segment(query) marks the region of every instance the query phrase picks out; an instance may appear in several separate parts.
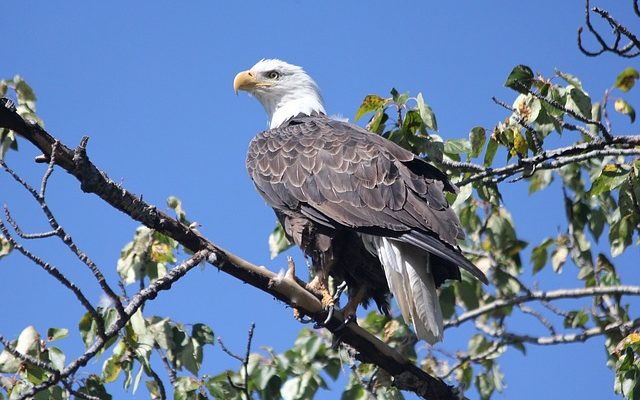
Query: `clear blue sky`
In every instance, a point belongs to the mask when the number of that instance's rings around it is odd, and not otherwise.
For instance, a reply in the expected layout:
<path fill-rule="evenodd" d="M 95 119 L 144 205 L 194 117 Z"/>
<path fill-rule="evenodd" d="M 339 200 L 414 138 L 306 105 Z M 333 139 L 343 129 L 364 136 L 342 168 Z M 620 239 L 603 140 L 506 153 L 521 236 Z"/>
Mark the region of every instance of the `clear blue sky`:
<path fill-rule="evenodd" d="M 244 170 L 245 149 L 252 136 L 266 126 L 266 116 L 255 99 L 232 94 L 233 76 L 262 58 L 280 58 L 305 67 L 321 86 L 329 113 L 352 118 L 363 97 L 370 93 L 387 94 L 390 88 L 422 93 L 437 115 L 441 135 L 446 138 L 465 137 L 473 126 L 491 127 L 507 115 L 489 100 L 494 94 L 510 103 L 516 96 L 501 86 L 513 65 L 523 63 L 548 76 L 557 68 L 580 76 L 593 97 L 599 98 L 621 69 L 634 64 L 608 55 L 589 60 L 576 47 L 576 28 L 583 23 L 583 1 L 487 2 L 406 1 L 330 2 L 280 1 L 268 2 L 156 1 L 152 2 L 4 1 L 1 6 L 0 78 L 22 74 L 38 93 L 38 112 L 50 132 L 69 145 L 76 145 L 83 135 L 90 135 L 89 154 L 95 163 L 130 190 L 163 208 L 169 194 L 182 198 L 190 218 L 202 224 L 202 232 L 217 243 L 254 262 L 278 270 L 285 265 L 283 257 L 270 261 L 266 239 L 274 223 L 274 216 L 255 191 Z M 231 348 L 242 349 L 249 324 L 256 321 L 255 346 L 270 345 L 281 351 L 289 347 L 301 326 L 292 319 L 290 310 L 268 296 L 209 267 L 202 271 L 195 270 L 146 308 L 145 314 L 171 315 L 176 321 L 209 323 Z M 598 338 L 584 344 L 546 348 L 530 347 L 527 358 L 510 349 L 502 359 L 508 389 L 500 398 L 521 399 L 556 398 L 612 398 L 613 374 L 606 368 L 603 340 Z M 14 255 L 0 261 L 3 305 L 0 334 L 15 338 L 25 326 L 34 323 L 42 334 L 49 327 L 71 327 L 72 336 L 59 343 L 69 354 L 79 354 L 77 323 L 82 310 L 73 297 L 35 266 Z M 60 171 L 53 178 L 49 201 L 66 228 L 115 282 L 115 264 L 121 247 L 131 239 L 136 224 L 94 197 L 80 193 L 76 181 Z M 534 245 L 563 226 L 564 216 L 557 186 L 548 194 L 527 196 L 525 182 L 505 188 L 505 199 L 525 240 Z M 42 230 L 46 225 L 36 206 L 5 174 L 0 174 L 0 202 L 7 203 L 26 230 Z M 29 245 L 37 253 L 61 266 L 78 284 L 91 286 L 91 298 L 97 302 L 100 292 L 85 269 L 70 258 L 54 240 Z M 34 149 L 22 141 L 20 152 L 7 155 L 9 164 L 35 183 L 44 169 L 33 165 Z M 575 267 L 567 266 L 561 277 L 546 272 L 536 277 L 541 289 L 574 285 Z M 216 348 L 208 350 L 203 371 L 214 373 L 236 364 Z M 469 330 L 447 331 L 445 348 L 466 348 Z M 639 254 L 636 246 L 618 261 L 628 282 L 638 284 L 637 272 L 631 271 L 631 257 Z M 632 10 L 626 1 L 601 1 L 601 5 L 627 20 Z M 621 133 L 632 129 L 624 119 L 613 117 Z M 530 321 L 516 321 L 515 329 L 526 330 Z M 100 369 L 103 360 L 90 363 L 90 370 Z M 626 97 L 639 106 L 638 96 L 633 93 Z M 317 398 L 336 398 L 325 392 Z"/>

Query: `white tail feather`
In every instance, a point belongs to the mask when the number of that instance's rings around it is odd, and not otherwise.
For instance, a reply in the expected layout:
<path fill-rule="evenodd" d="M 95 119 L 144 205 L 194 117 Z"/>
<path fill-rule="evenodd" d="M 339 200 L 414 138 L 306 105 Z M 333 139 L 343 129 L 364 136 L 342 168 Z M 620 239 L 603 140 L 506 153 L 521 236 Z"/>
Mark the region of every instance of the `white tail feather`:
<path fill-rule="evenodd" d="M 422 339 L 432 344 L 442 340 L 443 332 L 443 320 L 434 280 L 430 271 L 429 254 L 422 250 L 410 245 L 384 237 L 368 236 L 363 241 L 372 240 L 366 245 L 375 249 L 383 267 L 389 287 L 397 302 L 406 324 L 412 324 L 418 338 Z"/>

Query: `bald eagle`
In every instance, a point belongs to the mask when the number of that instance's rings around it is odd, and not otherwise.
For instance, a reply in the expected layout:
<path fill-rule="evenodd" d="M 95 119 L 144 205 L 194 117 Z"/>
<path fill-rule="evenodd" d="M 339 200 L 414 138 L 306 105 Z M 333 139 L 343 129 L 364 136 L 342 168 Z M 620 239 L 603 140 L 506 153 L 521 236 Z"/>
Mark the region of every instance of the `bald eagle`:
<path fill-rule="evenodd" d="M 456 241 L 465 237 L 458 218 L 445 199 L 444 192 L 457 192 L 456 188 L 441 171 L 404 148 L 359 126 L 327 117 L 318 86 L 302 68 L 276 59 L 263 59 L 248 70 L 238 73 L 234 80 L 234 91 L 243 90 L 254 96 L 263 106 L 269 118 L 269 129 L 260 133 L 251 141 L 246 161 L 247 170 L 258 191 L 275 212 L 289 239 L 303 250 L 317 272 L 309 287 L 322 294 L 325 305 L 332 304 L 326 286 L 327 277 L 331 276 L 348 284 L 349 301 L 343 310 L 346 317 L 353 317 L 359 304 L 366 306 L 372 299 L 380 311 L 388 315 L 390 292 L 394 296 L 405 321 L 413 326 L 417 337 L 432 344 L 443 339 L 443 320 L 436 289 L 447 279 L 461 279 L 459 267 L 486 283 L 486 276 L 461 254 Z"/>

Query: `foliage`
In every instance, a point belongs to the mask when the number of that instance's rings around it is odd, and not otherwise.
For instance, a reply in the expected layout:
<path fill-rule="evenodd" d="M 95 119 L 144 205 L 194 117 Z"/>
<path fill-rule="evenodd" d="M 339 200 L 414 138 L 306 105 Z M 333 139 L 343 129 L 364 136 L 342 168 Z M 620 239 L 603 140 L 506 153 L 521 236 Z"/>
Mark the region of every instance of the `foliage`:
<path fill-rule="evenodd" d="M 358 321 L 360 325 L 431 374 L 447 380 L 464 392 L 474 388 L 483 400 L 505 388 L 505 377 L 498 360 L 509 347 L 525 353 L 528 345 L 578 342 L 603 334 L 609 365 L 615 372 L 614 390 L 628 399 L 640 399 L 640 339 L 638 318 L 631 315 L 623 294 L 619 272 L 613 260 L 637 241 L 640 224 L 640 163 L 636 154 L 612 150 L 633 150 L 638 146 L 612 141 L 607 117 L 610 107 L 635 121 L 635 110 L 623 97 L 611 98 L 631 91 L 639 75 L 633 67 L 622 71 L 600 101 L 594 101 L 578 77 L 557 70 L 552 78 L 536 74 L 528 66 L 518 65 L 508 75 L 504 85 L 515 92 L 512 105 L 496 100 L 510 113 L 493 127 L 475 126 L 462 138 L 444 140 L 438 133 L 436 115 L 420 93 L 414 97 L 393 89 L 388 97 L 368 95 L 356 113 L 356 120 L 369 115 L 366 128 L 416 153 L 443 170 L 459 187 L 459 193 L 449 197 L 468 236 L 460 247 L 492 280 L 488 288 L 465 274 L 460 282 L 449 282 L 440 289 L 440 301 L 448 330 L 472 320 L 476 329 L 464 348 L 451 351 L 439 346 L 425 350 L 401 318 L 387 318 L 373 311 Z M 341 399 L 403 399 L 388 373 L 378 366 L 357 361 L 351 349 L 331 346 L 333 338 L 324 330 L 303 329 L 291 348 L 279 354 L 268 348 L 250 354 L 251 333 L 245 358 L 233 354 L 221 343 L 216 347 L 242 363 L 238 371 L 202 371 L 204 357 L 214 350 L 214 329 L 202 323 L 185 324 L 164 316 L 146 315 L 142 306 L 123 325 L 115 302 L 87 313 L 79 319 L 78 330 L 88 353 L 100 339 L 108 342 L 96 355 L 103 358 L 100 370 L 38 393 L 36 399 L 66 399 L 70 397 L 110 399 L 109 386 L 120 379 L 125 389 L 135 394 L 143 380 L 151 398 L 165 398 L 170 391 L 175 399 L 307 399 L 328 388 L 344 371 L 350 370 Z M 67 339 L 68 328 L 49 328 L 44 337 L 30 325 L 13 341 L 3 340 L 4 349 L 0 355 L 0 387 L 11 400 L 55 376 L 70 365 L 55 341 Z M 190 253 L 172 238 L 147 227 L 137 227 L 132 241 L 123 246 L 117 265 L 124 299 L 127 285 L 147 286 L 160 281 L 176 268 L 181 253 Z M 517 233 L 516 224 L 501 195 L 506 179 L 526 185 L 531 196 L 554 185 L 561 192 L 566 218 L 558 232 L 531 246 Z M 575 290 L 539 291 L 526 286 L 526 279 L 549 268 L 555 273 L 572 273 L 581 287 Z M 21 115 L 36 120 L 34 91 L 19 77 L 0 82 L 0 95 L 12 90 Z M 509 321 L 523 314 L 535 319 L 549 335 L 510 332 Z M 290 246 L 280 226 L 268 238 L 272 256 Z M 193 228 L 179 199 L 172 197 L 166 202 L 180 220 Z M 13 133 L 4 129 L 0 135 L 2 153 L 17 146 Z M 587 297 L 591 303 L 563 303 L 564 310 L 552 303 L 555 299 Z M 0 259 L 12 248 L 8 239 L 0 235 Z M 101 322 L 105 329 L 122 326 L 113 337 L 102 338 Z M 563 140 L 570 150 L 554 149 L 549 145 Z M 159 357 L 166 379 L 156 371 Z M 609 251 L 600 250 L 604 241 Z"/>

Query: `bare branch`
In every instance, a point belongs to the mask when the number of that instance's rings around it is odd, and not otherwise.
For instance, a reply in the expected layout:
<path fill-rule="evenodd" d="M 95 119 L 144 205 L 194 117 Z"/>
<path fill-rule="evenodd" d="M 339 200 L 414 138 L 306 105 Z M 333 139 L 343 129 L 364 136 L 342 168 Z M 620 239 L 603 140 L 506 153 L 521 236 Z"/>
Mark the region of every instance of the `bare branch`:
<path fill-rule="evenodd" d="M 582 42 L 582 36 L 583 28 L 579 26 L 578 30 L 577 41 L 578 47 L 582 53 L 590 57 L 596 57 L 606 52 L 610 52 L 625 58 L 632 58 L 640 55 L 640 41 L 629 29 L 622 25 L 605 10 L 595 7 L 590 9 L 590 0 L 585 0 L 585 24 L 588 30 L 595 38 L 600 48 L 592 51 L 585 48 Z M 597 14 L 609 24 L 613 30 L 614 40 L 612 45 L 608 45 L 600 33 L 593 26 L 591 20 L 591 11 Z M 640 11 L 638 8 L 638 0 L 633 0 L 633 8 L 636 16 L 640 17 Z M 624 46 L 620 46 L 622 36 L 626 37 L 629 41 Z"/>
<path fill-rule="evenodd" d="M 42 180 L 40 194 L 30 185 L 19 176 L 0 159 L 0 166 L 16 180 L 21 185 L 26 189 L 39 204 L 49 223 L 54 232 L 62 241 L 90 270 L 106 295 L 110 298 L 119 314 L 123 315 L 124 308 L 119 298 L 111 288 L 100 270 L 94 262 L 85 253 L 80 250 L 74 242 L 71 236 L 67 234 L 57 220 L 47 204 L 44 196 L 46 189 L 46 185 L 53 169 L 53 164 L 49 164 Z M 59 141 L 54 141 L 52 145 L 52 152 L 59 147 Z M 8 221 L 10 218 L 8 210 L 5 206 L 5 211 Z M 55 161 L 56 157 L 51 156 L 51 161 Z M 12 225 L 18 227 L 13 219 Z"/>
<path fill-rule="evenodd" d="M 156 349 L 163 363 L 171 384 L 173 385 L 174 387 L 177 381 L 177 376 L 176 371 L 171 364 L 168 359 L 165 353 L 156 345 Z"/>
<path fill-rule="evenodd" d="M 572 343 L 579 342 L 583 342 L 591 338 L 602 335 L 615 330 L 631 330 L 640 327 L 640 318 L 625 322 L 617 322 L 601 327 L 594 327 L 583 330 L 582 332 L 539 337 L 527 335 L 516 334 L 508 332 L 497 330 L 477 322 L 476 325 L 485 333 L 494 337 L 504 339 L 511 343 L 527 343 L 539 345 L 551 345 Z"/>
<path fill-rule="evenodd" d="M 105 332 L 104 320 L 98 313 L 88 300 L 81 290 L 54 266 L 46 262 L 33 254 L 16 241 L 11 235 L 3 221 L 0 218 L 0 230 L 5 237 L 13 247 L 26 257 L 39 266 L 74 293 L 80 302 L 96 322 L 98 327 L 97 331 L 100 336 L 104 336 Z"/>
<path fill-rule="evenodd" d="M 182 277 L 191 269 L 199 264 L 202 260 L 206 259 L 208 251 L 199 251 L 186 261 L 175 267 L 162 278 L 157 279 L 144 290 L 135 295 L 125 310 L 125 318 L 120 317 L 108 328 L 103 336 L 99 336 L 95 341 L 83 354 L 68 365 L 59 374 L 50 376 L 47 380 L 35 386 L 28 391 L 22 394 L 19 400 L 25 400 L 33 396 L 37 393 L 50 387 L 58 383 L 67 377 L 75 374 L 78 369 L 86 365 L 97 353 L 101 351 L 111 338 L 117 335 L 120 330 L 124 327 L 131 317 L 140 307 L 145 301 L 156 297 L 160 291 L 169 289 L 173 283 Z"/>
<path fill-rule="evenodd" d="M 248 380 L 249 375 L 248 371 L 248 367 L 252 341 L 255 327 L 255 323 L 251 323 L 248 334 L 247 341 L 245 356 L 242 357 L 234 353 L 225 346 L 223 342 L 221 336 L 217 338 L 218 342 L 225 353 L 236 360 L 240 361 L 244 374 L 243 376 L 244 382 L 244 386 L 239 386 L 232 382 L 231 378 L 229 374 L 227 374 L 227 380 L 235 389 L 239 390 L 244 393 L 246 399 L 249 400 L 251 399 L 251 394 L 249 389 Z"/>
<path fill-rule="evenodd" d="M 61 372 L 48 363 L 42 361 L 33 357 L 28 354 L 23 353 L 19 352 L 16 348 L 11 345 L 10 341 L 5 338 L 4 336 L 0 335 L 0 342 L 4 347 L 6 351 L 15 357 L 26 363 L 31 364 L 40 368 L 50 373 L 58 376 Z"/>
<path fill-rule="evenodd" d="M 640 296 L 640 286 L 635 286 L 622 285 L 618 286 L 606 286 L 572 289 L 562 289 L 550 291 L 532 291 L 528 294 L 503 299 L 499 299 L 472 310 L 466 312 L 458 317 L 445 322 L 445 329 L 455 326 L 458 326 L 463 323 L 484 314 L 490 313 L 503 307 L 535 301 L 548 301 L 566 298 L 573 298 L 590 297 L 596 295 L 627 295 Z"/>
<path fill-rule="evenodd" d="M 485 180 L 489 178 L 497 177 L 502 180 L 517 173 L 534 168 L 538 170 L 555 169 L 565 165 L 595 158 L 600 158 L 611 155 L 632 156 L 636 156 L 640 155 L 640 149 L 633 147 L 640 145 L 640 135 L 638 136 L 617 136 L 610 141 L 599 140 L 587 143 L 581 143 L 566 147 L 547 150 L 531 157 L 519 159 L 518 161 L 499 168 L 486 168 L 485 171 L 474 174 L 458 183 L 460 185 L 464 185 L 471 182 Z"/>

